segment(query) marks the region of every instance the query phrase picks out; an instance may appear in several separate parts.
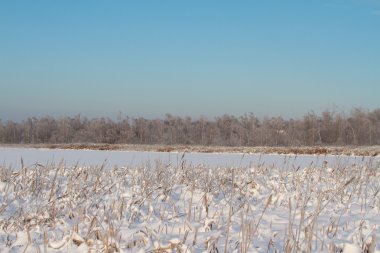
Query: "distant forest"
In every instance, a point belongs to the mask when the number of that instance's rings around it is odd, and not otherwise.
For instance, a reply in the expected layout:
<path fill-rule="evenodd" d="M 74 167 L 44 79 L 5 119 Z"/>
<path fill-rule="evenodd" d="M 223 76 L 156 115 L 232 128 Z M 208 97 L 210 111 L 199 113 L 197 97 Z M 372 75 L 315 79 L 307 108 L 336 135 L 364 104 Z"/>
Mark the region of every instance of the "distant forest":
<path fill-rule="evenodd" d="M 168 114 L 162 119 L 129 118 L 129 117 L 112 120 L 108 118 L 101 118 L 89 119 L 80 115 L 73 117 L 56 118 L 48 116 L 39 118 L 34 117 L 18 122 L 0 120 L 0 142 L 4 144 L 30 144 L 53 143 L 78 143 L 141 144 L 232 146 L 307 146 L 330 145 L 380 145 L 380 109 L 371 111 L 355 108 L 348 114 L 331 111 L 325 111 L 318 115 L 312 112 L 306 114 L 300 119 L 284 119 L 280 117 L 266 117 L 259 119 L 253 114 L 249 114 L 239 117 L 225 115 L 211 119 L 203 117 L 196 119 L 188 117 L 179 117 Z"/>

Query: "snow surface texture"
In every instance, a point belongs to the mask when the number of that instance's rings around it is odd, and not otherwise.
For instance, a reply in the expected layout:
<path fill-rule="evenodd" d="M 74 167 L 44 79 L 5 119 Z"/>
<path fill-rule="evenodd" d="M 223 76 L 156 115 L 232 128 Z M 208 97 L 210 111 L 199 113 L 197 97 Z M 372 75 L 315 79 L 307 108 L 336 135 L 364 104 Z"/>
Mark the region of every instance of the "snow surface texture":
<path fill-rule="evenodd" d="M 63 162 L 59 164 L 41 164 L 27 165 L 22 163 L 21 168 L 0 167 L 0 252 L 198 252 L 380 252 L 380 168 L 379 162 L 371 160 L 357 164 L 347 164 L 323 162 L 321 166 L 297 167 L 286 159 L 281 165 L 257 164 L 251 168 L 190 165 L 182 155 L 176 164 L 157 162 L 124 167 L 88 166 L 69 166 Z"/>
<path fill-rule="evenodd" d="M 183 153 L 175 152 L 153 152 L 131 151 L 108 151 L 86 150 L 41 149 L 29 148 L 0 148 L 0 163 L 4 166 L 11 166 L 19 169 L 21 157 L 27 166 L 37 163 L 43 164 L 52 163 L 58 163 L 63 159 L 66 166 L 72 166 L 77 164 L 83 166 L 99 165 L 105 163 L 107 167 L 119 166 L 139 166 L 148 162 L 160 161 L 163 163 L 177 165 L 181 162 Z M 305 167 L 311 165 L 318 166 L 322 166 L 326 160 L 331 164 L 338 164 L 341 166 L 348 166 L 351 164 L 367 163 L 370 159 L 376 159 L 380 162 L 380 157 L 371 158 L 367 157 L 349 156 L 319 155 L 289 155 L 267 154 L 217 153 L 185 153 L 185 157 L 187 164 L 198 165 L 204 165 L 216 167 L 253 167 L 262 164 L 278 167 L 282 167 L 286 163 L 290 163 L 296 167 Z"/>

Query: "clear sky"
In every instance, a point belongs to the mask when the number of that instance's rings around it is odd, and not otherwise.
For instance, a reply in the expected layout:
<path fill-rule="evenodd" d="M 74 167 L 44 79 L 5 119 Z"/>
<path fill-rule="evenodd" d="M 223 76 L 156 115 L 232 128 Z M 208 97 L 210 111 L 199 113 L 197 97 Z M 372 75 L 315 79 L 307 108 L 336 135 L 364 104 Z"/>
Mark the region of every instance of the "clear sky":
<path fill-rule="evenodd" d="M 251 112 L 259 116 L 269 116 L 300 117 L 309 111 L 320 112 L 328 108 L 349 112 L 354 106 L 372 110 L 380 107 L 380 1 L 373 0 L 225 1 L 220 0 L 178 1 L 155 0 L 147 1 L 82 1 L 2 0 L 0 4 L 0 118 L 18 120 L 31 116 L 49 115 L 59 117 L 79 114 L 90 117 L 104 116 L 114 118 L 120 113 L 134 117 L 164 117 L 166 112 L 175 115 L 197 117 L 201 116 L 212 117 L 226 113 L 239 116 Z"/>

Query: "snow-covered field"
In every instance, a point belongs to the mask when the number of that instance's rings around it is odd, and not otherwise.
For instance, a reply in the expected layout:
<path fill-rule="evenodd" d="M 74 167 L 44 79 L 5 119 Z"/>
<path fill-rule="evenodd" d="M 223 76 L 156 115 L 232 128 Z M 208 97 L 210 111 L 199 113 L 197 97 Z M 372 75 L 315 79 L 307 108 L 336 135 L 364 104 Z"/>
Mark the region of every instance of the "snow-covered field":
<path fill-rule="evenodd" d="M 274 155 L 150 153 L 138 152 L 102 151 L 48 150 L 1 148 L 0 153 L 0 247 L 0 252 L 313 252 L 380 252 L 380 166 L 378 158 L 322 156 L 284 156 Z"/>
<path fill-rule="evenodd" d="M 19 168 L 21 163 L 21 157 L 27 167 L 38 162 L 44 165 L 50 163 L 58 164 L 63 160 L 66 166 L 72 166 L 77 164 L 83 166 L 100 165 L 104 163 L 106 167 L 121 166 L 139 166 L 143 164 L 159 161 L 165 164 L 177 165 L 181 163 L 183 152 L 152 152 L 130 151 L 110 151 L 88 150 L 50 149 L 20 148 L 8 148 L 0 147 L 0 163 L 4 166 L 12 166 L 13 170 Z M 203 165 L 215 167 L 238 167 L 245 168 L 264 164 L 268 166 L 281 167 L 285 165 L 289 165 L 297 167 L 305 167 L 311 165 L 319 167 L 326 161 L 330 164 L 342 166 L 348 166 L 352 164 L 357 164 L 369 161 L 371 158 L 358 156 L 310 155 L 289 155 L 267 154 L 219 153 L 185 153 L 185 158 L 187 164 L 198 165 Z M 380 156 L 374 159 L 380 160 Z"/>

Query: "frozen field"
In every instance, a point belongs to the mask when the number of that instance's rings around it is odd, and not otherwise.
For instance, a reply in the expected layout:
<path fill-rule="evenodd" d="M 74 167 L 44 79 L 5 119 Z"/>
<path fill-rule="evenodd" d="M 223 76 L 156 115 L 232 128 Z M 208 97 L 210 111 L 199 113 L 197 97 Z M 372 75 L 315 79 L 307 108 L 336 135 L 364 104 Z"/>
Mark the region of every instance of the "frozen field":
<path fill-rule="evenodd" d="M 26 167 L 38 163 L 42 164 L 53 163 L 58 164 L 62 159 L 66 166 L 72 166 L 76 164 L 83 166 L 100 165 L 105 163 L 107 167 L 122 166 L 138 166 L 159 161 L 166 164 L 178 165 L 182 160 L 183 153 L 173 152 L 152 152 L 130 151 L 114 151 L 80 150 L 50 149 L 18 148 L 4 148 L 0 147 L 0 163 L 4 166 L 12 166 L 13 170 L 19 168 L 21 164 L 21 157 Z M 344 166 L 365 163 L 372 159 L 365 157 L 345 156 L 323 155 L 288 155 L 266 154 L 217 153 L 185 153 L 184 159 L 188 165 L 202 165 L 214 167 L 250 167 L 260 165 L 279 167 L 290 166 L 299 167 L 314 166 L 319 167 L 326 162 L 331 165 Z M 375 160 L 380 160 L 380 157 L 376 157 Z"/>
<path fill-rule="evenodd" d="M 378 158 L 322 156 L 288 156 L 272 155 L 155 153 L 112 151 L 90 151 L 1 148 L 0 154 L 0 252 L 230 252 L 380 252 L 380 167 Z"/>

